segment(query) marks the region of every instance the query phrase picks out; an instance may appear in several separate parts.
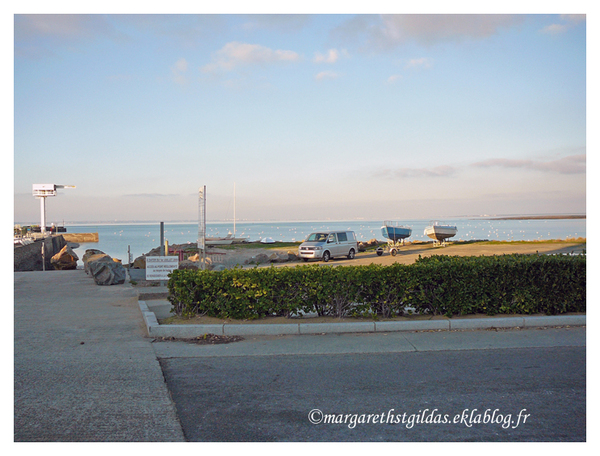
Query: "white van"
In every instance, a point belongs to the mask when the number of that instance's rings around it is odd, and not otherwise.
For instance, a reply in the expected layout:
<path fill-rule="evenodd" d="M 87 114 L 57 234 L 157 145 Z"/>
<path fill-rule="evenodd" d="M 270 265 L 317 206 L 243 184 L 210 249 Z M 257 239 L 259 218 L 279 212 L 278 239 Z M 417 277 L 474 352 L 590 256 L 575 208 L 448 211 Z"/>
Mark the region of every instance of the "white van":
<path fill-rule="evenodd" d="M 316 232 L 309 235 L 299 248 L 299 256 L 305 261 L 312 259 L 321 259 L 326 262 L 335 257 L 345 256 L 352 260 L 358 250 L 358 244 L 354 231 L 332 231 L 330 232 Z"/>

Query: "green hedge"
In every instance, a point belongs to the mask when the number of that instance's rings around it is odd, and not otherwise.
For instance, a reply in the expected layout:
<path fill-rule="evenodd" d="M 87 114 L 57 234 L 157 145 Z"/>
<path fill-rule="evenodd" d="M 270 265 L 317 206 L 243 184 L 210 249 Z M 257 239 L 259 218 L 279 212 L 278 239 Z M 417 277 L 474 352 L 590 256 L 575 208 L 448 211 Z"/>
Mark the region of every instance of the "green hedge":
<path fill-rule="evenodd" d="M 437 256 L 421 258 L 411 265 L 326 266 L 316 265 L 276 268 L 232 269 L 219 272 L 188 270 L 174 270 L 168 283 L 169 298 L 177 315 L 188 317 L 199 315 L 237 319 L 254 319 L 270 315 L 291 316 L 313 311 L 324 316 L 369 316 L 386 318 L 405 314 L 408 309 L 413 312 L 447 316 L 483 313 L 488 315 L 517 313 L 522 314 L 544 313 L 549 315 L 570 312 L 584 312 L 586 308 L 586 255 L 571 256 L 527 255 L 503 255 L 474 257 Z"/>

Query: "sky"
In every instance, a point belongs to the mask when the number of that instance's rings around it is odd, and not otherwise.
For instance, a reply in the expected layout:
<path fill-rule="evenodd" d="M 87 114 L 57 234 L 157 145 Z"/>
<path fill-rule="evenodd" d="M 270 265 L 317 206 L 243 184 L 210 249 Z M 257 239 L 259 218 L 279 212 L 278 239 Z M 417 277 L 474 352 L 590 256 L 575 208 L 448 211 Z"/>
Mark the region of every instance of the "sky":
<path fill-rule="evenodd" d="M 76 185 L 45 201 L 48 223 L 198 220 L 198 189 L 207 186 L 207 219 L 228 221 L 235 214 L 237 220 L 406 220 L 491 215 L 586 213 L 586 15 L 580 14 L 340 14 L 331 14 L 15 14 L 14 19 L 14 223 L 40 223 L 40 202 L 31 195 L 33 183 Z"/>

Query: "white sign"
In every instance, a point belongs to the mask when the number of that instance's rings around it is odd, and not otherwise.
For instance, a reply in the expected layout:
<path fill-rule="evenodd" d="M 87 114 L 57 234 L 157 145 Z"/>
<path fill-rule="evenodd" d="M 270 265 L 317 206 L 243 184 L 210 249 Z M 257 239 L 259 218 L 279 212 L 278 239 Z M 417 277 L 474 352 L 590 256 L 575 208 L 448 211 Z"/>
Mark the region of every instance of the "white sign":
<path fill-rule="evenodd" d="M 164 281 L 168 280 L 168 274 L 174 270 L 178 269 L 179 263 L 178 257 L 172 256 L 146 256 L 146 280 L 159 280 Z"/>

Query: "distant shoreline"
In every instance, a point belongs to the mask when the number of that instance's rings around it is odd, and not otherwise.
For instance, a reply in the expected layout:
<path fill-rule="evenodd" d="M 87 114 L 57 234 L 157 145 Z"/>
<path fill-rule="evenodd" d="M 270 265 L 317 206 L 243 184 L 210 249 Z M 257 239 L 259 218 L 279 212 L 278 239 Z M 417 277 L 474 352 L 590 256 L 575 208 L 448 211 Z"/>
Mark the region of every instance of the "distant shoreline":
<path fill-rule="evenodd" d="M 561 219 L 586 219 L 586 215 L 540 215 L 538 216 L 514 216 L 500 217 L 488 218 L 488 220 L 541 220 L 550 219 L 554 220 Z"/>

